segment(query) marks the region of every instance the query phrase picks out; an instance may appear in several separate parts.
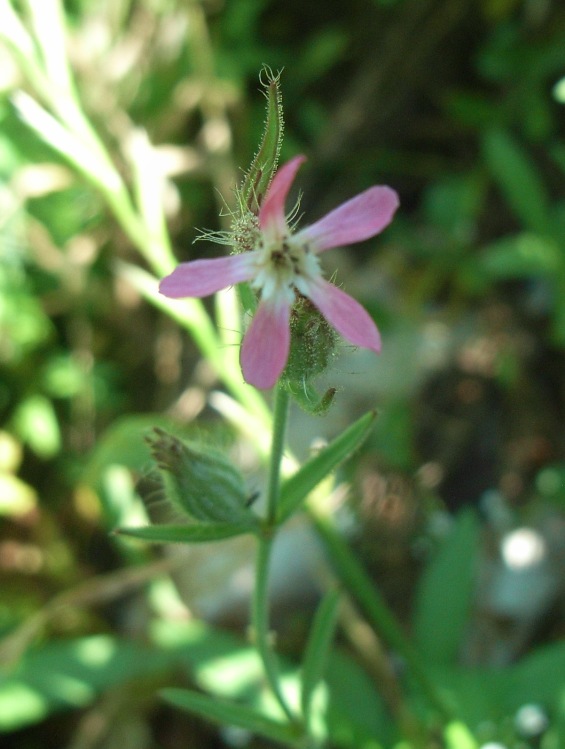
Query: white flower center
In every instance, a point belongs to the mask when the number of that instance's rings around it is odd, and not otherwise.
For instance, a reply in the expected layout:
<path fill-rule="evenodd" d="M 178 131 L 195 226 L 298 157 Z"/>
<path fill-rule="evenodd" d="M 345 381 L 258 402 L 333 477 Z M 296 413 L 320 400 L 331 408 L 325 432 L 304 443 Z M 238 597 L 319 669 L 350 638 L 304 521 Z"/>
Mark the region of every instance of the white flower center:
<path fill-rule="evenodd" d="M 263 299 L 284 296 L 290 304 L 295 300 L 295 290 L 307 296 L 309 284 L 317 277 L 321 275 L 319 260 L 307 243 L 296 241 L 292 235 L 286 235 L 271 239 L 262 234 L 257 243 L 258 257 L 256 263 L 256 271 L 251 284 L 255 289 L 261 289 Z"/>

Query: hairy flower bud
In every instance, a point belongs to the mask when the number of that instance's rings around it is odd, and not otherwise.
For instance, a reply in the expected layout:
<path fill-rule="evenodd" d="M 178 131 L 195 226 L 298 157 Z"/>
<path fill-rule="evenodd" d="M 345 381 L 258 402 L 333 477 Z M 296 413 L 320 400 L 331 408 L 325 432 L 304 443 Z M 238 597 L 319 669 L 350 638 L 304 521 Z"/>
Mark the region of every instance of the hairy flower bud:
<path fill-rule="evenodd" d="M 314 377 L 324 371 L 329 365 L 334 353 L 337 340 L 337 336 L 333 329 L 315 307 L 305 297 L 299 297 L 292 310 L 290 323 L 291 339 L 288 362 L 281 378 L 281 383 L 307 412 L 314 414 L 326 413 L 332 402 L 336 391 L 333 387 L 321 396 L 310 382 Z"/>
<path fill-rule="evenodd" d="M 289 356 L 284 372 L 284 376 L 288 381 L 302 383 L 311 379 L 322 372 L 327 368 L 334 353 L 337 339 L 336 333 L 312 303 L 304 297 L 300 297 L 292 310 L 290 323 L 291 335 L 291 340 Z"/>
<path fill-rule="evenodd" d="M 151 436 L 147 438 L 153 456 L 161 470 L 167 472 L 170 478 L 168 495 L 176 508 L 189 515 L 196 520 L 208 523 L 251 523 L 256 518 L 247 506 L 247 493 L 242 475 L 225 455 L 212 447 L 182 440 L 160 428 L 155 427 Z"/>

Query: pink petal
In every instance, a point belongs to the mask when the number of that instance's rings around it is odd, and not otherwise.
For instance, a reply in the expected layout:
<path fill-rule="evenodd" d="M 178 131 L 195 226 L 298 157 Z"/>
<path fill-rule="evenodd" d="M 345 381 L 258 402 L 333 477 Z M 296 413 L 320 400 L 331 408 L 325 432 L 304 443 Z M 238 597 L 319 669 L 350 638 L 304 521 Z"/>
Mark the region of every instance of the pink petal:
<path fill-rule="evenodd" d="M 337 287 L 320 278 L 311 284 L 308 293 L 311 300 L 328 321 L 346 340 L 355 345 L 372 350 L 379 354 L 381 347 L 381 341 L 379 332 L 374 322 L 368 313 L 357 301 Z"/>
<path fill-rule="evenodd" d="M 298 232 L 295 236 L 312 242 L 314 251 L 319 252 L 335 247 L 344 246 L 365 240 L 379 233 L 389 224 L 399 204 L 397 192 L 386 186 L 374 186 L 342 204 L 315 223 Z"/>
<path fill-rule="evenodd" d="M 250 326 L 244 338 L 241 349 L 240 358 L 244 379 L 250 384 L 260 389 L 270 389 L 275 385 L 286 364 L 290 343 L 290 331 L 289 327 L 290 305 L 284 300 L 261 301 Z"/>
<path fill-rule="evenodd" d="M 170 298 L 201 297 L 209 295 L 229 286 L 250 279 L 253 274 L 253 262 L 256 256 L 254 252 L 211 259 L 203 259 L 180 264 L 173 272 L 162 280 L 159 287 L 159 292 Z"/>
<path fill-rule="evenodd" d="M 285 206 L 285 202 L 289 191 L 295 178 L 296 174 L 302 163 L 306 160 L 306 156 L 297 156 L 278 169 L 273 179 L 259 213 L 259 221 L 261 229 L 264 230 L 273 227 L 281 234 L 286 231 Z"/>

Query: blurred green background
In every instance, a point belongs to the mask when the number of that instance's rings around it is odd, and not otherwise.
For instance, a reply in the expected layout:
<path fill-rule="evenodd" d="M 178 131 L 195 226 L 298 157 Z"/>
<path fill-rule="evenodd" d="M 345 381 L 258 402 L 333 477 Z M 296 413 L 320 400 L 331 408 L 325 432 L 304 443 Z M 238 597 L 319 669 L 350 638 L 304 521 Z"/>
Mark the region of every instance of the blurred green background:
<path fill-rule="evenodd" d="M 507 747 L 565 747 L 565 535 L 565 355 L 565 6 L 557 0 L 148 0 L 69 0 L 64 3 L 65 43 L 81 104 L 126 185 L 134 184 L 136 127 L 146 130 L 167 180 L 163 206 L 177 259 L 220 253 L 211 242 L 192 243 L 200 229 L 225 229 L 219 214 L 258 146 L 265 116 L 258 76 L 264 64 L 281 73 L 286 132 L 281 159 L 305 152 L 301 208 L 308 222 L 371 184 L 389 184 L 400 193 L 401 209 L 384 236 L 350 250 L 332 251 L 325 265 L 374 315 L 384 337 L 380 359 L 342 347 L 342 354 L 324 380 L 340 389 L 330 414 L 321 419 L 294 412 L 291 441 L 302 456 L 315 438 L 331 438 L 367 408 L 379 408 L 376 432 L 342 476 L 351 484 L 346 506 L 351 542 L 407 629 L 440 685 L 475 734 L 477 746 L 496 741 Z M 159 687 L 192 683 L 214 694 L 255 700 L 260 672 L 245 638 L 247 587 L 228 575 L 249 563 L 249 548 L 198 548 L 177 588 L 166 574 L 183 561 L 109 535 L 116 526 L 144 517 L 139 493 L 151 497 L 149 454 L 142 438 L 154 424 L 199 421 L 223 440 L 231 438 L 208 397 L 223 386 L 175 321 L 150 305 L 122 272 L 124 263 L 146 267 L 103 194 L 24 123 L 19 91 L 41 98 L 33 67 L 14 46 L 14 10 L 32 37 L 40 0 L 0 3 L 0 628 L 0 734 L 7 749 L 81 749 L 267 746 L 264 740 L 211 726 L 164 706 L 155 695 Z M 328 676 L 330 745 L 371 749 L 401 745 L 396 669 L 386 676 L 350 631 L 342 636 Z M 299 526 L 283 551 L 273 598 L 281 648 L 292 672 L 317 595 L 315 582 L 296 587 L 316 552 L 307 528 Z M 475 746 L 451 736 L 453 749 Z M 299 554 L 297 570 L 284 565 Z"/>

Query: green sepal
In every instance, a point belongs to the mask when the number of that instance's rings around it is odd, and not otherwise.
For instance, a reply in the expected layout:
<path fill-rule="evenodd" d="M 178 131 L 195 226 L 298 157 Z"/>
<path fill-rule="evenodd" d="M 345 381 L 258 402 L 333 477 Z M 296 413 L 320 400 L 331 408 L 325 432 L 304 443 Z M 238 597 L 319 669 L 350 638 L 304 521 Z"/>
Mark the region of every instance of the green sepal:
<path fill-rule="evenodd" d="M 333 401 L 337 391 L 334 387 L 328 388 L 324 394 L 320 395 L 310 383 L 305 383 L 302 389 L 286 387 L 293 398 L 303 410 L 312 415 L 323 415 L 328 411 Z"/>
<path fill-rule="evenodd" d="M 232 228 L 234 252 L 238 253 L 253 250 L 258 229 L 258 216 L 260 208 L 277 168 L 283 136 L 284 123 L 280 82 L 280 73 L 275 75 L 266 65 L 260 74 L 260 80 L 267 103 L 265 125 L 259 148 L 254 157 L 241 185 L 237 191 L 239 206 L 239 213 L 234 220 Z M 239 298 L 244 312 L 254 314 L 257 307 L 257 297 L 248 284 L 244 282 L 238 285 Z"/>
<path fill-rule="evenodd" d="M 330 388 L 321 396 L 312 384 L 312 380 L 327 369 L 334 355 L 337 338 L 335 331 L 317 309 L 307 298 L 299 296 L 292 309 L 290 319 L 291 338 L 288 359 L 280 380 L 281 384 L 307 413 L 316 415 L 325 413 L 330 407 L 336 393 L 336 388 Z"/>
<path fill-rule="evenodd" d="M 280 498 L 278 508 L 278 522 L 282 523 L 298 510 L 310 492 L 340 464 L 358 449 L 370 433 L 377 415 L 375 411 L 370 411 L 355 422 L 332 442 L 306 463 L 291 477 L 285 481 L 281 488 Z"/>
<path fill-rule="evenodd" d="M 338 591 L 334 590 L 326 594 L 316 612 L 306 646 L 302 670 L 301 707 L 303 716 L 308 721 L 313 696 L 316 688 L 323 678 L 338 618 L 340 596 Z"/>
<path fill-rule="evenodd" d="M 218 523 L 206 523 L 178 525 L 160 525 L 137 527 L 128 527 L 116 529 L 113 534 L 126 536 L 153 543 L 201 543 L 217 541 L 244 534 L 258 532 L 259 526 L 258 522 L 254 524 Z"/>
<path fill-rule="evenodd" d="M 297 730 L 295 726 L 274 720 L 263 715 L 253 708 L 196 692 L 175 688 L 168 688 L 160 691 L 161 697 L 167 702 L 181 709 L 223 726 L 230 725 L 235 726 L 267 739 L 286 745 L 294 745 L 297 738 Z"/>
<path fill-rule="evenodd" d="M 268 67 L 264 67 L 260 79 L 267 101 L 265 126 L 260 146 L 252 161 L 239 190 L 242 212 L 246 210 L 257 216 L 260 207 L 277 167 L 283 135 L 283 119 L 282 98 L 280 86 L 280 73 L 275 75 Z M 264 74 L 266 81 L 262 78 Z"/>
<path fill-rule="evenodd" d="M 197 521 L 205 523 L 225 523 L 239 525 L 247 525 L 253 522 L 254 516 L 247 505 L 247 493 L 243 477 L 237 468 L 224 453 L 202 442 L 183 440 L 159 427 L 155 427 L 150 435 L 146 437 L 153 457 L 162 472 L 167 498 L 176 509 Z"/>

